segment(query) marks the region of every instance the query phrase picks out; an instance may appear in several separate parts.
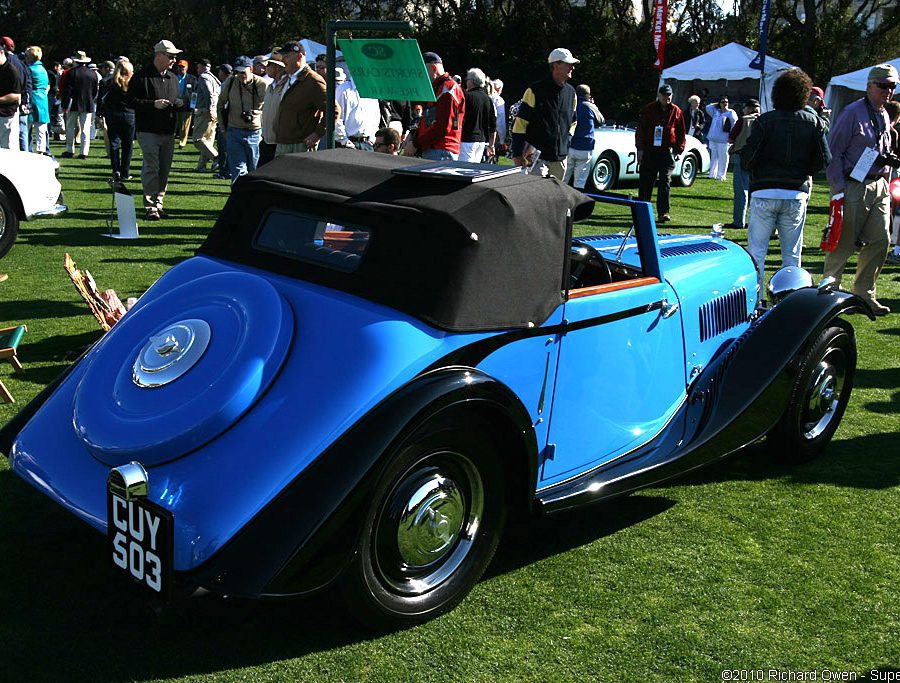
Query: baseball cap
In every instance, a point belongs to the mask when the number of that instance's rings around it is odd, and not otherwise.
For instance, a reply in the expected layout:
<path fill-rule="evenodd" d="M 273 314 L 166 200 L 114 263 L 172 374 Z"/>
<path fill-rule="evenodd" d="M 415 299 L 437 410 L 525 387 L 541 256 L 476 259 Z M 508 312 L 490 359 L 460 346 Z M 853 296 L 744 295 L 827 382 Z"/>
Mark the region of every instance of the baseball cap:
<path fill-rule="evenodd" d="M 819 98 L 820 99 L 824 100 L 824 92 L 820 87 L 814 86 L 811 89 L 811 95 L 813 95 Z"/>
<path fill-rule="evenodd" d="M 160 41 L 154 45 L 154 53 L 163 53 L 171 55 L 175 55 L 181 53 L 182 51 L 174 46 L 172 42 L 164 39 Z"/>
<path fill-rule="evenodd" d="M 431 51 L 423 53 L 422 57 L 425 64 L 443 64 L 441 57 L 436 53 Z"/>
<path fill-rule="evenodd" d="M 289 41 L 282 47 L 275 50 L 274 51 L 282 55 L 293 52 L 294 53 L 299 53 L 305 55 L 305 49 L 301 42 L 295 41 Z"/>
<path fill-rule="evenodd" d="M 229 74 L 231 74 L 233 70 L 232 66 L 230 64 L 224 63 L 217 66 L 215 70 L 220 70 L 224 71 Z"/>
<path fill-rule="evenodd" d="M 8 36 L 3 36 L 0 39 L 0 45 L 7 50 L 15 51 L 15 44 L 12 38 Z"/>
<path fill-rule="evenodd" d="M 279 59 L 280 55 L 275 56 L 278 53 L 273 53 L 273 55 L 266 59 L 266 64 L 274 64 L 281 67 L 285 67 L 285 63 Z"/>
<path fill-rule="evenodd" d="M 202 58 L 198 60 L 198 64 L 201 64 L 207 67 L 211 67 L 212 66 L 211 61 L 207 58 Z"/>
<path fill-rule="evenodd" d="M 247 56 L 238 56 L 234 61 L 232 66 L 235 72 L 242 72 L 251 69 L 253 63 L 251 59 Z"/>
<path fill-rule="evenodd" d="M 897 69 L 891 64 L 886 63 L 877 65 L 870 70 L 867 81 L 888 82 L 896 84 L 900 80 Z"/>
<path fill-rule="evenodd" d="M 178 60 L 177 64 L 181 66 L 189 67 L 189 63 L 188 60 L 182 59 L 180 60 Z"/>
<path fill-rule="evenodd" d="M 658 90 L 658 94 L 663 94 L 670 97 L 673 93 L 672 87 L 668 84 L 663 84 Z"/>
<path fill-rule="evenodd" d="M 746 101 L 745 106 L 760 108 L 760 103 L 758 99 L 754 98 L 750 98 Z"/>
<path fill-rule="evenodd" d="M 563 48 L 556 48 L 548 55 L 548 63 L 563 62 L 569 64 L 577 64 L 581 62 L 573 56 L 570 50 Z"/>

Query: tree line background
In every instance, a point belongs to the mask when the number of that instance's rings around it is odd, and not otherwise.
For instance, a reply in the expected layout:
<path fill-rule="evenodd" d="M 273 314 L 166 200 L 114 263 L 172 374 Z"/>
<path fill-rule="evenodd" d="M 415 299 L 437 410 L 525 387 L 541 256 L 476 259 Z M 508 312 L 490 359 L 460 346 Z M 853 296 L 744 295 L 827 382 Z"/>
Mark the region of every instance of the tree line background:
<path fill-rule="evenodd" d="M 217 3 L 189 0 L 172 3 L 151 3 L 141 0 L 0 0 L 1 33 L 14 37 L 19 50 L 30 44 L 42 46 L 45 62 L 57 61 L 81 48 L 97 62 L 126 54 L 138 65 L 149 61 L 152 45 L 163 37 L 172 40 L 190 60 L 208 56 L 214 63 L 232 60 L 238 54 L 262 54 L 292 38 L 309 38 L 323 43 L 326 22 L 333 19 L 410 19 L 419 25 L 415 35 L 422 49 L 437 51 L 452 74 L 477 66 L 506 83 L 505 98 L 514 102 L 530 82 L 547 73 L 546 56 L 553 47 L 568 47 L 580 60 L 573 83 L 588 83 L 601 110 L 611 119 L 628 120 L 654 95 L 659 73 L 649 68 L 654 58 L 650 22 L 653 0 L 645 0 L 642 18 L 636 18 L 632 0 L 391 0 L 320 0 L 312 4 L 285 0 L 227 0 Z M 895 0 L 772 0 L 768 53 L 805 69 L 823 89 L 829 77 L 900 55 L 900 3 Z M 761 0 L 670 0 L 670 28 L 666 45 L 666 65 L 673 65 L 735 40 L 756 49 Z M 727 15 L 719 5 L 729 1 Z"/>

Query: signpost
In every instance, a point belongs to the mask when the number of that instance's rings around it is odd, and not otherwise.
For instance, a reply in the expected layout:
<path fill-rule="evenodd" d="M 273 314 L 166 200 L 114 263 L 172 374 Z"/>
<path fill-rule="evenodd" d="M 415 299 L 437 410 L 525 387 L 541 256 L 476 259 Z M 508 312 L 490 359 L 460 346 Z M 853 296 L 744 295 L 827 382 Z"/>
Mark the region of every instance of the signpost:
<path fill-rule="evenodd" d="M 354 39 L 338 39 L 338 44 L 353 78 L 354 84 L 362 97 L 390 100 L 434 101 L 433 89 L 417 41 L 413 39 Z"/>
<path fill-rule="evenodd" d="M 334 20 L 326 23 L 326 49 L 327 71 L 326 84 L 327 88 L 326 107 L 326 148 L 334 148 L 335 87 L 335 67 L 336 35 L 338 31 L 371 31 L 385 33 L 412 33 L 415 29 L 415 23 L 407 21 L 373 21 L 351 20 Z M 358 40 L 362 43 L 391 43 L 394 41 L 374 40 Z M 385 55 L 386 51 L 376 48 L 370 48 L 372 54 Z M 364 59 L 379 61 L 371 56 L 363 55 Z M 353 64 L 348 60 L 348 68 L 356 75 L 353 71 Z M 417 51 L 418 47 L 415 41 L 409 41 Z M 429 90 L 432 96 L 428 99 L 433 99 L 433 91 Z M 421 64 L 422 59 L 420 54 L 418 58 Z M 380 60 L 389 62 L 389 58 Z M 375 80 L 383 80 L 380 76 Z M 351 40 L 346 42 L 356 42 Z M 422 67 L 424 73 L 424 63 Z"/>

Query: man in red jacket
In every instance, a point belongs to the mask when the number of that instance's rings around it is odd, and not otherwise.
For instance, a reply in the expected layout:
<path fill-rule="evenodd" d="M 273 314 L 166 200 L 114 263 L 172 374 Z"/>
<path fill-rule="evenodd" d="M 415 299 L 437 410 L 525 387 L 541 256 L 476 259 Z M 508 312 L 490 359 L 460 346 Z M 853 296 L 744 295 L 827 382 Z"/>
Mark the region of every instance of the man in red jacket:
<path fill-rule="evenodd" d="M 425 104 L 423 115 L 412 144 L 405 148 L 405 154 L 412 155 L 417 149 L 423 158 L 431 160 L 458 160 L 462 133 L 462 127 L 465 110 L 465 98 L 462 88 L 444 69 L 441 58 L 435 52 L 426 52 L 422 56 L 432 81 L 435 95 L 435 102 Z"/>
<path fill-rule="evenodd" d="M 657 100 L 645 106 L 641 113 L 635 135 L 637 159 L 640 166 L 639 175 L 639 199 L 648 202 L 652 200 L 653 185 L 658 181 L 657 203 L 658 207 L 658 222 L 669 222 L 671 177 L 675 167 L 675 157 L 683 153 L 685 146 L 685 123 L 681 108 L 672 103 L 672 87 L 666 84 L 659 88 Z"/>

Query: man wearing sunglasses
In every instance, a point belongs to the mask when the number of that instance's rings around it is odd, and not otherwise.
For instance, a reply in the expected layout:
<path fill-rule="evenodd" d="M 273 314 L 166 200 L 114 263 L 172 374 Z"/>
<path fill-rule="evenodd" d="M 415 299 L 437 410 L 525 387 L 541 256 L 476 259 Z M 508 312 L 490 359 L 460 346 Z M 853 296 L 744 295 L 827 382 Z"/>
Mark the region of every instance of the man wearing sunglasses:
<path fill-rule="evenodd" d="M 161 40 L 154 47 L 154 54 L 152 62 L 136 73 L 129 86 L 128 96 L 135 110 L 137 138 L 142 150 L 143 158 L 141 177 L 144 199 L 145 219 L 153 221 L 169 216 L 162 207 L 173 159 L 176 122 L 176 113 L 186 107 L 181 99 L 178 78 L 171 70 L 180 51 L 171 41 Z"/>
<path fill-rule="evenodd" d="M 839 283 L 845 265 L 858 243 L 862 244 L 858 257 L 853 292 L 865 300 L 875 315 L 887 315 L 891 309 L 876 300 L 876 281 L 884 263 L 889 245 L 890 201 L 888 180 L 891 162 L 898 163 L 891 153 L 890 123 L 884 106 L 892 97 L 899 81 L 897 69 L 890 64 L 881 64 L 872 68 L 868 74 L 866 96 L 844 108 L 832 128 L 829 137 L 832 159 L 826 170 L 827 178 L 833 194 L 843 193 L 843 225 L 840 239 L 834 251 L 826 253 L 823 275 L 837 278 Z"/>

